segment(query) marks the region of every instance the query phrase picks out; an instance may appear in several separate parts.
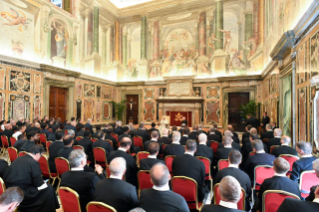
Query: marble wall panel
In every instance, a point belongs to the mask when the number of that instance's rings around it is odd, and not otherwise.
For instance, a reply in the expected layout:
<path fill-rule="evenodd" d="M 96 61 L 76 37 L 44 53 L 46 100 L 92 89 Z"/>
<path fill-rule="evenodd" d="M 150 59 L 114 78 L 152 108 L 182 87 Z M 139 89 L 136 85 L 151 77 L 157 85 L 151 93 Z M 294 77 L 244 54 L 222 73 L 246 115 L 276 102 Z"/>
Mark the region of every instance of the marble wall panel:
<path fill-rule="evenodd" d="M 10 73 L 10 91 L 27 92 L 29 93 L 30 91 L 31 78 L 31 74 L 28 72 L 19 71 L 15 70 L 11 70 Z"/>
<path fill-rule="evenodd" d="M 22 117 L 29 118 L 30 118 L 30 96 L 26 95 L 22 95 L 10 94 L 9 99 L 10 103 L 9 104 L 9 119 L 12 119 L 17 120 Z"/>
<path fill-rule="evenodd" d="M 5 118 L 5 93 L 0 93 L 0 120 L 4 120 Z"/>
<path fill-rule="evenodd" d="M 102 89 L 102 98 L 106 99 L 110 99 L 112 94 L 112 88 L 110 87 L 103 86 Z"/>
<path fill-rule="evenodd" d="M 206 121 L 208 124 L 217 123 L 215 124 L 220 124 L 220 102 L 218 101 L 209 101 L 211 102 L 206 102 Z"/>
<path fill-rule="evenodd" d="M 41 92 L 42 80 L 42 76 L 39 74 L 34 74 L 33 88 L 33 92 L 36 94 L 40 94 Z"/>
<path fill-rule="evenodd" d="M 95 85 L 89 84 L 84 84 L 84 97 L 95 97 Z"/>
<path fill-rule="evenodd" d="M 83 87 L 81 86 L 83 86 L 81 82 L 77 82 L 76 85 L 76 96 L 78 97 L 82 97 L 82 95 Z"/>
<path fill-rule="evenodd" d="M 0 80 L 1 78 L 0 83 L 0 90 L 2 90 L 2 91 L 6 89 L 6 69 L 1 67 L 0 68 Z"/>
<path fill-rule="evenodd" d="M 221 94 L 221 90 L 220 86 L 208 86 L 206 89 L 206 99 L 220 99 Z"/>
<path fill-rule="evenodd" d="M 101 117 L 101 108 L 102 104 L 101 104 L 100 100 L 97 100 L 96 105 L 96 121 L 100 121 Z"/>
<path fill-rule="evenodd" d="M 299 84 L 303 83 L 307 81 L 307 74 L 308 76 L 307 69 L 307 44 L 306 42 L 299 48 L 296 61 L 297 63 L 297 74 L 298 78 L 297 83 Z"/>
<path fill-rule="evenodd" d="M 83 107 L 84 111 L 84 120 L 88 120 L 86 119 L 91 118 L 93 122 L 94 120 L 95 122 L 95 116 L 93 115 L 95 115 L 94 111 L 95 107 L 95 101 L 90 99 L 86 99 L 85 98 Z"/>
<path fill-rule="evenodd" d="M 154 121 L 155 105 L 155 103 L 150 101 L 146 101 L 148 102 L 144 102 L 144 120 L 147 121 Z"/>
<path fill-rule="evenodd" d="M 41 117 L 41 97 L 36 95 L 35 97 L 34 95 L 33 106 L 33 116 L 34 118 L 39 117 Z"/>
<path fill-rule="evenodd" d="M 298 90 L 298 109 L 299 107 L 298 113 L 299 111 L 298 118 L 298 122 L 299 128 L 298 126 L 299 132 L 299 140 L 306 141 L 307 141 L 307 125 L 308 127 L 307 118 L 307 88 L 305 87 Z"/>
<path fill-rule="evenodd" d="M 283 90 L 282 92 L 283 106 L 282 111 L 283 135 L 291 136 L 292 134 L 291 128 L 292 124 L 291 116 L 292 110 L 292 105 L 291 107 L 292 101 L 292 97 L 291 86 L 292 88 L 291 79 L 292 79 L 291 75 L 290 75 L 283 77 L 283 82 L 282 86 Z"/>
<path fill-rule="evenodd" d="M 155 97 L 155 88 L 145 88 L 144 91 L 144 100 L 153 100 Z"/>
<path fill-rule="evenodd" d="M 111 118 L 111 103 L 106 101 L 104 101 L 102 107 L 102 111 L 103 109 L 102 114 L 103 120 L 110 120 Z"/>

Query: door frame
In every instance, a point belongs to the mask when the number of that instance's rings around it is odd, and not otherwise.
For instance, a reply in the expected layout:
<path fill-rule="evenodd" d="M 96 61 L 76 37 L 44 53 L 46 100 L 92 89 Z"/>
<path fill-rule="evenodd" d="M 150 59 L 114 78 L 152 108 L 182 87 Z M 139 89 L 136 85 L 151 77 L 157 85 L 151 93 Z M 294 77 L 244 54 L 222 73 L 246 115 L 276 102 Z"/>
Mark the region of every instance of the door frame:
<path fill-rule="evenodd" d="M 143 90 L 121 90 L 121 100 L 126 100 L 126 95 L 138 95 L 138 124 L 142 122 L 143 114 L 142 116 L 143 112 L 142 102 L 143 98 Z M 125 108 L 124 113 L 122 119 L 123 124 L 127 124 L 129 123 L 126 123 L 126 119 L 127 113 L 126 115 L 126 110 Z"/>
<path fill-rule="evenodd" d="M 45 78 L 44 81 L 44 108 L 43 110 L 45 115 L 49 115 L 50 94 L 50 89 L 51 85 L 53 87 L 67 88 L 68 92 L 67 97 L 66 119 L 69 120 L 72 118 L 70 117 L 74 117 L 74 101 L 75 83 L 73 82 L 69 82 L 58 80 L 53 79 L 49 79 Z"/>
<path fill-rule="evenodd" d="M 226 88 L 222 88 L 223 104 L 224 108 L 223 109 L 222 122 L 223 126 L 222 124 L 223 129 L 227 129 L 226 128 L 228 124 L 228 94 L 231 93 L 249 93 L 249 100 L 255 100 L 256 98 L 257 90 L 257 86 L 250 86 L 246 87 L 236 87 Z"/>

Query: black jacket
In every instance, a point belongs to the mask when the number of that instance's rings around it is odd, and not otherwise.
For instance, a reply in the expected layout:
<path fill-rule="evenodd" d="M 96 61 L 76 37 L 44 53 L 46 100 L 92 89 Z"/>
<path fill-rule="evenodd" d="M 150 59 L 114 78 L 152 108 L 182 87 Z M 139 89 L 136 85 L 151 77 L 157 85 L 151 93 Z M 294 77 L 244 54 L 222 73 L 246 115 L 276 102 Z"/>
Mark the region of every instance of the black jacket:
<path fill-rule="evenodd" d="M 144 142 L 145 142 L 150 139 L 150 135 L 149 135 L 148 131 L 140 129 L 137 130 L 133 133 L 137 136 L 138 136 L 142 137 L 143 141 Z"/>
<path fill-rule="evenodd" d="M 183 146 L 179 144 L 172 144 L 174 143 L 167 145 L 166 146 L 164 150 L 163 149 L 164 157 L 168 155 L 172 155 L 179 156 L 184 154 L 185 150 L 184 146 Z"/>
<path fill-rule="evenodd" d="M 222 140 L 220 136 L 216 134 L 212 134 L 214 133 L 216 132 L 214 132 L 212 133 L 210 133 L 207 138 L 207 140 L 221 142 Z"/>
<path fill-rule="evenodd" d="M 73 150 L 73 148 L 71 147 L 66 147 L 64 146 L 63 148 L 58 151 L 57 157 L 62 157 L 68 160 L 69 155 Z"/>
<path fill-rule="evenodd" d="M 251 125 L 255 128 L 258 129 L 259 125 L 260 125 L 260 121 L 256 118 L 254 117 L 249 118 L 246 122 L 245 125 L 245 126 L 250 125 Z"/>
<path fill-rule="evenodd" d="M 263 128 L 267 127 L 266 126 L 266 123 L 267 125 L 270 121 L 269 117 L 268 116 L 264 117 L 264 115 L 261 122 L 263 125 L 262 129 Z"/>
<path fill-rule="evenodd" d="M 55 161 L 54 161 L 57 156 L 58 158 L 58 152 L 62 149 L 64 148 L 64 144 L 63 141 L 54 141 L 49 147 L 49 160 L 48 158 L 51 173 L 55 173 L 57 172 L 55 164 Z M 66 159 L 68 159 L 67 157 Z"/>
<path fill-rule="evenodd" d="M 84 138 L 78 141 L 77 144 L 83 147 L 84 149 L 85 154 L 87 155 L 89 159 L 87 160 L 92 160 L 93 156 L 92 146 L 92 142 L 89 137 L 84 137 Z"/>
<path fill-rule="evenodd" d="M 201 212 L 243 212 L 242 210 L 234 209 L 229 208 L 221 206 L 222 205 L 216 205 L 210 204 L 212 205 L 206 205 L 202 208 Z"/>
<path fill-rule="evenodd" d="M 277 212 L 301 212 L 299 211 L 306 212 L 310 212 L 319 211 L 319 204 L 317 203 L 305 201 L 293 199 L 291 198 L 286 198 L 278 209 Z"/>
<path fill-rule="evenodd" d="M 188 136 L 189 138 L 197 141 L 198 136 L 198 132 L 196 131 L 192 131 Z"/>
<path fill-rule="evenodd" d="M 216 158 L 217 162 L 221 159 L 228 159 L 229 153 L 233 150 L 237 150 L 233 148 L 228 148 L 222 147 L 224 148 L 218 148 L 217 151 L 217 156 Z"/>
<path fill-rule="evenodd" d="M 274 133 L 271 129 L 271 131 L 267 131 L 262 133 L 261 135 L 261 139 L 270 139 L 274 138 Z"/>
<path fill-rule="evenodd" d="M 158 163 L 163 163 L 165 165 L 164 161 L 158 159 L 152 158 L 143 158 L 145 159 L 141 159 L 140 162 L 140 170 L 149 170 L 153 167 L 152 166 Z"/>
<path fill-rule="evenodd" d="M 285 146 L 281 146 L 274 149 L 271 154 L 275 156 L 275 157 L 279 157 L 279 155 L 284 154 L 288 154 L 298 156 L 298 154 L 296 150 L 288 146 L 284 145 Z"/>
<path fill-rule="evenodd" d="M 270 152 L 270 147 L 274 145 L 276 145 L 280 146 L 281 144 L 280 140 L 282 139 L 280 138 L 278 138 L 274 137 L 274 138 L 269 140 L 266 144 L 267 144 L 267 148 Z"/>
<path fill-rule="evenodd" d="M 172 139 L 168 137 L 164 136 L 160 137 L 162 138 L 159 138 L 158 142 L 161 144 L 171 144 L 172 143 Z"/>
<path fill-rule="evenodd" d="M 96 141 L 92 144 L 92 148 L 99 147 L 103 148 L 104 149 L 107 156 L 113 151 L 113 149 L 110 143 L 104 140 L 100 140 L 102 139 Z"/>
<path fill-rule="evenodd" d="M 211 163 L 212 164 L 213 164 L 214 158 L 214 154 L 213 150 L 209 147 L 205 145 L 200 144 L 197 146 L 197 150 L 194 155 L 195 156 L 200 156 L 205 157 L 209 159 L 210 159 Z"/>
<path fill-rule="evenodd" d="M 180 142 L 181 145 L 186 145 L 187 140 L 189 140 L 189 137 L 187 136 L 182 136 Z"/>

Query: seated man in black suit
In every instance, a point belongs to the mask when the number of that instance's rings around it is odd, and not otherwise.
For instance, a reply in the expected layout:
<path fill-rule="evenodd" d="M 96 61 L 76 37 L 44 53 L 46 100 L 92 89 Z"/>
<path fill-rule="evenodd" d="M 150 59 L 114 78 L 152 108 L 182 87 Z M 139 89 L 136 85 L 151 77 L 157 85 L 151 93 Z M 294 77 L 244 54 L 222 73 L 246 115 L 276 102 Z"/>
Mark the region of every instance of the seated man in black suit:
<path fill-rule="evenodd" d="M 70 154 L 73 150 L 73 148 L 72 147 L 74 142 L 74 138 L 72 136 L 68 135 L 64 136 L 63 139 L 64 147 L 59 150 L 56 157 L 62 157 L 68 160 Z"/>
<path fill-rule="evenodd" d="M 140 122 L 139 128 L 133 133 L 137 136 L 143 137 L 142 138 L 144 143 L 149 140 L 150 140 L 150 136 L 148 132 L 145 128 L 143 121 L 141 124 Z"/>
<path fill-rule="evenodd" d="M 309 196 L 304 200 L 309 201 L 313 201 L 315 198 L 315 190 L 316 190 L 318 186 L 316 185 L 315 185 L 311 187 Z M 311 163 L 313 163 L 313 170 L 315 171 L 317 179 L 318 177 L 319 179 L 319 159 L 317 159 Z"/>
<path fill-rule="evenodd" d="M 242 142 L 243 147 L 246 143 L 250 143 L 250 135 L 258 135 L 258 139 L 259 137 L 259 136 L 256 128 L 251 127 L 249 131 L 249 136 L 244 138 Z M 252 125 L 247 125 L 250 126 Z"/>
<path fill-rule="evenodd" d="M 197 138 L 199 134 L 198 133 L 198 126 L 197 125 L 193 127 L 193 131 L 189 134 L 189 138 L 194 140 L 197 141 Z"/>
<path fill-rule="evenodd" d="M 202 133 L 198 135 L 199 145 L 197 146 L 197 150 L 194 155 L 197 156 L 205 157 L 211 160 L 211 165 L 212 165 L 214 161 L 214 154 L 213 150 L 209 147 L 208 147 L 206 143 L 207 143 L 207 135 L 203 133 Z"/>
<path fill-rule="evenodd" d="M 165 144 L 170 144 L 172 143 L 172 139 L 171 138 L 170 139 L 168 135 L 169 133 L 168 129 L 164 128 L 162 131 L 162 137 L 158 139 L 158 141 L 160 145 Z"/>
<path fill-rule="evenodd" d="M 98 140 L 98 132 L 101 132 L 101 125 L 96 125 L 95 129 L 96 128 L 95 134 L 94 132 L 92 135 L 93 138 L 97 138 Z M 104 132 L 103 131 L 103 133 L 104 133 Z"/>
<path fill-rule="evenodd" d="M 232 148 L 236 149 L 236 150 L 240 151 L 240 144 L 238 143 L 239 141 L 239 139 L 237 137 L 233 136 L 232 132 L 230 130 L 226 130 L 224 133 L 224 137 L 225 135 L 231 137 L 231 144 Z M 223 148 L 223 146 L 222 141 L 220 144 L 219 142 L 218 148 Z M 237 140 L 238 142 L 234 141 Z"/>
<path fill-rule="evenodd" d="M 252 148 L 255 153 L 255 155 L 249 156 L 246 162 L 244 167 L 244 171 L 248 174 L 253 184 L 254 178 L 254 170 L 256 166 L 261 165 L 267 165 L 272 166 L 275 159 L 275 157 L 265 152 L 263 148 L 264 147 L 262 141 L 258 139 L 259 140 L 254 140 L 251 142 Z"/>
<path fill-rule="evenodd" d="M 50 136 L 50 134 L 52 134 L 49 130 L 48 131 L 49 127 L 47 123 L 42 123 L 41 125 L 41 129 L 43 129 L 39 132 L 45 134 L 47 139 L 47 141 Z"/>
<path fill-rule="evenodd" d="M 303 141 L 299 141 L 296 145 L 296 149 L 299 154 L 300 156 L 301 154 L 301 158 L 293 163 L 292 172 L 290 179 L 294 181 L 299 181 L 301 173 L 304 171 L 312 170 L 312 162 L 318 158 L 315 157 L 311 154 L 312 150 L 312 145 L 308 142 Z"/>
<path fill-rule="evenodd" d="M 280 140 L 281 141 L 282 130 L 278 128 L 277 127 L 274 131 L 274 138 L 270 139 L 269 140 L 267 143 L 267 147 L 270 153 L 270 147 L 274 145 L 276 145 L 280 146 L 281 144 Z"/>
<path fill-rule="evenodd" d="M 252 191 L 251 188 L 251 181 L 248 175 L 243 171 L 238 168 L 238 167 L 241 162 L 242 156 L 240 152 L 236 150 L 234 150 L 230 152 L 228 157 L 229 165 L 228 167 L 218 171 L 215 177 L 214 184 L 220 183 L 221 180 L 226 176 L 231 176 L 237 179 L 240 184 L 241 187 L 245 190 L 246 194 L 246 199 L 245 210 L 248 211 L 250 210 L 250 204 L 249 199 L 251 196 Z"/>
<path fill-rule="evenodd" d="M 120 120 L 116 121 L 116 123 L 113 130 L 115 134 L 117 134 L 119 137 L 123 132 L 122 125 L 122 121 L 118 121 Z"/>
<path fill-rule="evenodd" d="M 51 173 L 55 173 L 57 172 L 55 164 L 55 158 L 58 157 L 58 153 L 64 146 L 63 140 L 64 132 L 62 131 L 57 131 L 55 134 L 55 141 L 51 143 L 51 145 L 49 147 L 49 157 L 48 162 L 49 160 L 49 165 Z"/>
<path fill-rule="evenodd" d="M 264 192 L 268 190 L 279 190 L 288 192 L 296 195 L 300 198 L 301 198 L 301 194 L 299 189 L 299 185 L 295 182 L 289 179 L 286 175 L 290 168 L 290 164 L 284 159 L 280 157 L 274 160 L 273 164 L 273 168 L 275 172 L 274 176 L 270 178 L 264 180 L 262 184 L 258 193 L 258 197 L 253 207 L 253 211 L 258 211 L 256 210 L 262 211 L 262 197 Z"/>
<path fill-rule="evenodd" d="M 129 154 L 126 152 L 130 149 L 131 143 L 131 139 L 127 137 L 123 137 L 121 141 L 120 142 L 120 146 L 117 151 L 112 151 L 110 155 L 109 155 L 107 159 L 108 163 L 111 163 L 112 160 L 117 157 L 123 157 L 126 161 L 126 171 L 125 176 L 126 182 L 130 183 L 135 186 L 137 185 L 137 171 L 138 171 L 135 159 Z"/>
<path fill-rule="evenodd" d="M 201 212 L 242 212 L 242 210 L 238 210 L 237 207 L 237 203 L 240 199 L 241 193 L 241 188 L 240 184 L 234 177 L 230 176 L 225 176 L 221 181 L 219 185 L 219 189 L 221 200 L 218 205 L 210 204 L 212 205 L 206 205 L 202 208 Z"/>
<path fill-rule="evenodd" d="M 222 143 L 223 147 L 222 148 L 218 148 L 217 151 L 217 153 L 216 162 L 217 164 L 220 159 L 228 159 L 228 157 L 229 153 L 233 150 L 235 150 L 232 146 L 232 138 L 230 136 L 226 135 L 225 136 L 224 134 Z"/>
<path fill-rule="evenodd" d="M 111 140 L 113 144 L 113 149 L 116 150 L 117 150 L 118 146 L 118 144 L 115 138 L 112 136 L 111 135 L 113 132 L 113 128 L 112 126 L 108 126 L 107 131 L 106 129 L 105 139 Z M 105 129 L 103 132 L 105 133 Z"/>
<path fill-rule="evenodd" d="M 154 130 L 153 132 L 152 130 L 151 136 L 151 140 L 145 142 L 144 145 L 144 149 L 147 150 L 148 150 L 148 148 L 149 144 L 154 142 L 158 143 L 159 133 L 159 132 Z"/>
<path fill-rule="evenodd" d="M 222 134 L 218 129 L 218 128 L 217 124 L 213 124 L 213 126 L 215 130 L 215 134 L 219 135 L 222 139 Z"/>
<path fill-rule="evenodd" d="M 24 151 L 29 152 L 32 147 L 36 146 L 36 145 L 39 140 L 39 134 L 35 131 L 29 131 L 27 135 L 28 141 L 23 144 L 20 149 L 20 151 Z"/>
<path fill-rule="evenodd" d="M 238 138 L 238 135 L 234 130 L 233 126 L 229 124 L 228 126 L 227 124 L 227 130 L 231 131 L 234 137 Z M 238 141 L 238 143 L 239 143 L 239 142 Z"/>
<path fill-rule="evenodd" d="M 187 128 L 184 128 L 183 133 L 184 133 L 182 137 L 181 136 L 180 144 L 182 145 L 186 145 L 187 140 L 189 139 L 188 136 L 190 132 L 189 128 L 185 127 Z"/>
<path fill-rule="evenodd" d="M 72 117 L 70 123 L 70 125 L 67 125 L 64 129 L 64 130 L 68 129 L 69 130 L 73 130 L 74 132 L 74 137 L 77 137 L 77 133 L 76 126 L 77 122 L 76 124 L 76 118 L 74 117 Z"/>
<path fill-rule="evenodd" d="M 99 165 L 95 165 L 95 169 L 97 173 L 91 172 L 84 172 L 84 168 L 87 164 L 87 159 L 86 155 L 83 150 L 77 150 L 73 150 L 70 154 L 68 158 L 71 170 L 64 173 L 61 178 L 61 186 L 69 187 L 77 192 L 80 197 L 81 210 L 86 212 L 86 206 L 89 202 L 93 200 L 93 197 L 97 182 L 107 177 L 103 173 L 103 168 Z"/>
<path fill-rule="evenodd" d="M 164 161 L 157 159 L 157 156 L 159 153 L 160 146 L 159 145 L 157 142 L 151 142 L 148 146 L 148 152 L 151 154 L 148 157 L 140 160 L 140 170 L 150 170 L 154 164 L 158 163 L 162 163 L 165 164 Z"/>
<path fill-rule="evenodd" d="M 243 132 L 242 139 L 242 143 L 244 146 L 244 143 L 249 141 L 250 131 L 252 127 L 251 125 L 247 125 L 245 128 L 246 132 L 244 134 Z"/>
<path fill-rule="evenodd" d="M 156 125 L 153 121 L 151 124 L 151 128 L 147 131 L 150 133 L 154 131 L 157 131 L 159 133 L 159 137 L 160 135 L 159 131 L 156 127 Z"/>
<path fill-rule="evenodd" d="M 272 129 L 270 124 L 266 124 L 266 131 L 264 132 L 262 132 L 261 137 L 261 139 L 270 139 L 274 138 L 274 131 Z"/>
<path fill-rule="evenodd" d="M 279 157 L 279 155 L 284 154 L 288 154 L 298 156 L 298 154 L 296 150 L 290 147 L 291 140 L 290 137 L 286 136 L 282 136 L 281 140 L 280 143 L 281 141 L 281 146 L 274 149 L 271 154 L 275 156 L 275 157 Z"/>
<path fill-rule="evenodd" d="M 77 145 L 79 145 L 83 147 L 84 149 L 85 154 L 88 156 L 88 160 L 91 161 L 95 160 L 94 159 L 93 157 L 92 142 L 90 139 L 91 135 L 91 132 L 89 130 L 85 130 L 84 132 L 84 136 L 81 140 L 77 141 Z"/>
<path fill-rule="evenodd" d="M 152 168 L 150 174 L 151 180 L 153 184 L 153 187 L 149 189 L 143 189 L 140 196 L 139 207 L 144 209 L 146 211 L 152 211 L 179 212 L 189 212 L 188 206 L 184 198 L 180 195 L 170 190 L 169 185 L 170 175 L 168 169 L 165 165 L 161 164 L 155 164 Z"/>
<path fill-rule="evenodd" d="M 182 155 L 177 157 L 173 160 L 172 168 L 174 177 L 175 176 L 185 176 L 193 179 L 197 182 L 198 188 L 198 200 L 201 201 L 203 200 L 205 196 L 209 191 L 206 187 L 205 184 L 205 167 L 203 162 L 194 157 L 194 153 L 195 153 L 197 149 L 197 145 L 195 141 L 189 139 L 186 143 L 185 150 L 185 154 Z"/>
<path fill-rule="evenodd" d="M 113 150 L 113 148 L 109 142 L 104 140 L 105 136 L 105 134 L 101 131 L 99 131 L 96 135 L 99 140 L 95 141 L 92 145 L 92 148 L 99 147 L 103 148 L 105 151 L 107 157 Z"/>
<path fill-rule="evenodd" d="M 184 154 L 185 150 L 185 148 L 181 145 L 180 144 L 181 135 L 179 131 L 174 131 L 173 134 L 173 142 L 171 144 L 167 145 L 163 151 L 164 154 L 164 159 L 165 157 L 165 156 L 172 155 L 179 156 Z"/>
<path fill-rule="evenodd" d="M 94 195 L 93 201 L 103 202 L 104 203 L 111 206 L 117 210 L 115 211 L 121 212 L 128 211 L 138 206 L 138 201 L 136 189 L 134 186 L 129 183 L 122 180 L 123 175 L 125 174 L 126 168 L 126 161 L 122 157 L 118 157 L 113 159 L 109 166 L 111 175 L 107 178 L 102 180 L 97 183 Z"/>
<path fill-rule="evenodd" d="M 91 134 L 95 133 L 93 132 L 93 128 L 91 124 L 92 120 L 90 117 L 87 121 L 87 122 L 84 126 L 85 128 L 90 130 Z"/>
<path fill-rule="evenodd" d="M 8 167 L 8 162 L 6 160 L 2 159 L 0 159 L 0 177 L 3 178 L 6 171 L 9 166 Z"/>
<path fill-rule="evenodd" d="M 209 131 L 208 140 L 210 141 L 214 140 L 213 141 L 221 142 L 222 140 L 222 138 L 218 135 L 217 135 L 214 127 L 211 127 Z"/>
<path fill-rule="evenodd" d="M 55 141 L 55 133 L 60 129 L 59 126 L 60 125 L 53 125 L 52 128 L 52 132 L 47 139 L 47 141 L 53 141 L 51 142 Z"/>
<path fill-rule="evenodd" d="M 128 126 L 124 126 L 122 129 L 122 133 L 118 138 L 119 141 L 122 140 L 123 137 L 127 137 L 130 138 L 131 142 L 130 153 L 136 153 L 140 151 L 140 147 L 134 145 L 133 138 L 130 134 L 129 135 L 130 130 Z M 145 145 L 145 140 L 144 143 Z"/>
<path fill-rule="evenodd" d="M 24 143 L 28 142 L 27 138 L 25 134 L 22 134 L 18 136 L 18 141 L 17 139 L 16 143 L 12 146 L 16 148 L 19 153 L 20 151 L 20 150 Z"/>
<path fill-rule="evenodd" d="M 291 198 L 286 198 L 280 206 L 277 211 L 278 212 L 301 212 L 299 211 L 306 212 L 310 212 L 319 211 L 319 186 L 316 191 L 316 197 L 315 201 L 311 202 L 299 200 Z"/>

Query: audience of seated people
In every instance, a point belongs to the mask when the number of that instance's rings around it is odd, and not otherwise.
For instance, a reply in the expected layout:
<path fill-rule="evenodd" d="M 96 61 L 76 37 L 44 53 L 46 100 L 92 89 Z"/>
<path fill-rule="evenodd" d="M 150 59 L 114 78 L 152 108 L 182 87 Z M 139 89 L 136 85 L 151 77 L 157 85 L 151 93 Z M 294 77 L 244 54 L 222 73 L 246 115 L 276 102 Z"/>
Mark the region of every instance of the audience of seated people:
<path fill-rule="evenodd" d="M 235 140 L 236 138 L 230 130 L 226 130 L 224 133 L 224 136 L 228 136 L 231 137 L 231 144 L 232 148 L 237 149 L 235 150 L 240 150 L 240 148 L 239 139 L 238 142 L 235 142 L 234 138 Z M 221 142 L 218 147 L 221 148 L 222 148 L 225 146 L 221 143 L 223 142 Z"/>
<path fill-rule="evenodd" d="M 204 157 L 209 159 L 211 163 L 211 167 L 213 165 L 214 159 L 214 153 L 211 147 L 207 146 L 207 135 L 203 133 L 200 133 L 198 137 L 199 145 L 197 145 L 197 149 L 194 155 Z"/>
<path fill-rule="evenodd" d="M 155 130 L 154 130 L 150 132 L 151 134 L 151 140 L 144 142 L 144 146 L 143 144 L 145 150 L 147 150 L 149 145 L 150 144 L 154 142 L 158 143 L 159 136 L 159 132 Z M 161 153 L 161 150 L 160 151 Z"/>

